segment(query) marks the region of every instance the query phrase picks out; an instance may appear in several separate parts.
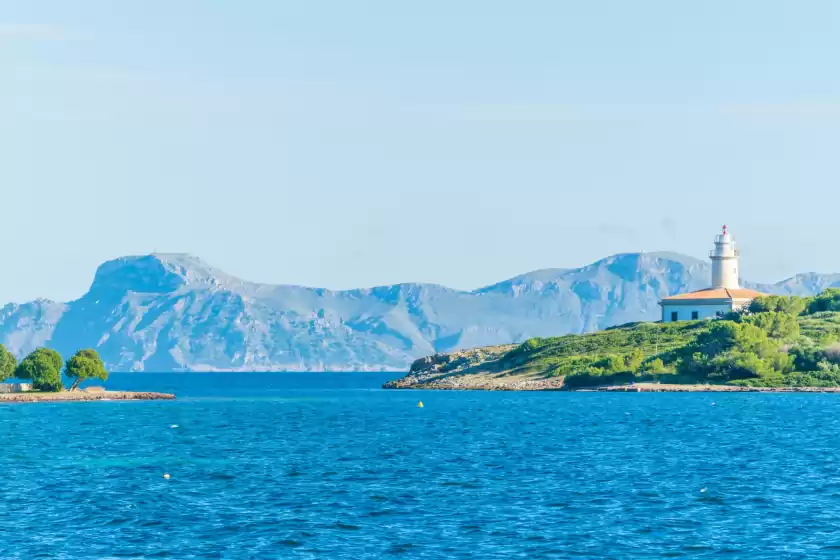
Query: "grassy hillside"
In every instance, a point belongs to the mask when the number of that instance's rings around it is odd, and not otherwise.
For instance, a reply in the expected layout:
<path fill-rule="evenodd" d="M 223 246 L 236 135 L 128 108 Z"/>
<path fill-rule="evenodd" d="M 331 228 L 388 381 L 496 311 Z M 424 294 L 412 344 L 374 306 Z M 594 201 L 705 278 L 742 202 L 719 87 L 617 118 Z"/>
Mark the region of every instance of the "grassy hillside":
<path fill-rule="evenodd" d="M 710 324 L 704 321 L 673 323 L 633 323 L 586 335 L 569 335 L 560 337 L 531 339 L 518 346 L 501 359 L 501 363 L 507 369 L 521 373 L 538 373 L 552 375 L 567 375 L 591 368 L 603 368 L 617 364 L 616 359 L 620 358 L 623 364 L 641 366 L 644 361 L 683 347 L 694 340 L 702 332 L 708 331 Z"/>
<path fill-rule="evenodd" d="M 801 330 L 801 334 L 817 344 L 824 345 L 830 345 L 840 340 L 840 312 L 834 312 L 828 311 L 814 314 L 801 316 L 797 318 Z"/>
<path fill-rule="evenodd" d="M 829 290 L 813 298 L 789 298 L 773 296 L 756 300 L 748 309 L 720 320 L 671 323 L 634 323 L 591 334 L 531 339 L 506 353 L 495 361 L 493 368 L 513 373 L 546 377 L 565 377 L 565 386 L 574 387 L 656 380 L 666 383 L 706 383 L 757 386 L 840 386 L 840 290 Z"/>

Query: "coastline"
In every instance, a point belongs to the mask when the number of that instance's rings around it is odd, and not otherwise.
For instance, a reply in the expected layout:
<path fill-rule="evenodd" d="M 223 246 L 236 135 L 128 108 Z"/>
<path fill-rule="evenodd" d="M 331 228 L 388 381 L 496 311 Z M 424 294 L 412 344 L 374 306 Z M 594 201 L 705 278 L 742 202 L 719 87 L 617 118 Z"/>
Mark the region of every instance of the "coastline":
<path fill-rule="evenodd" d="M 563 390 L 563 378 L 537 378 L 525 375 L 498 375 L 483 373 L 464 375 L 453 375 L 440 377 L 412 374 L 402 378 L 385 383 L 382 388 L 390 389 L 459 390 L 508 391 L 552 391 Z"/>
<path fill-rule="evenodd" d="M 746 387 L 726 385 L 713 385 L 691 384 L 682 385 L 676 384 L 637 383 L 631 386 L 627 385 L 608 386 L 568 389 L 571 392 L 719 392 L 754 392 L 777 393 L 840 393 L 840 387 Z"/>
<path fill-rule="evenodd" d="M 52 393 L 27 392 L 17 393 L 0 393 L 0 404 L 5 403 L 59 402 L 79 402 L 105 401 L 158 400 L 172 400 L 176 398 L 174 394 L 150 392 L 106 391 L 87 392 L 83 391 L 63 391 Z"/>
<path fill-rule="evenodd" d="M 552 378 L 538 379 L 523 377 L 497 377 L 479 374 L 471 376 L 456 376 L 424 381 L 419 380 L 410 376 L 384 384 L 383 389 L 489 391 L 552 391 L 575 392 L 640 392 L 669 393 L 702 392 L 727 393 L 840 393 L 840 387 L 747 387 L 726 385 L 637 383 L 633 385 L 613 385 L 570 388 L 563 386 L 562 378 Z"/>

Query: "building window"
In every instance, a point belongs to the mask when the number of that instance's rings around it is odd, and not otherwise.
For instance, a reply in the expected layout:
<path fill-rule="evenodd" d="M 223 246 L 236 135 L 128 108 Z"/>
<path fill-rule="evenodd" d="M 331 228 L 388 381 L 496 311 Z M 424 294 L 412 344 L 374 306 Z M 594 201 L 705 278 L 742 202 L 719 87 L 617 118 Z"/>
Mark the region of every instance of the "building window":
<path fill-rule="evenodd" d="M 699 312 L 697 311 L 692 311 L 692 312 L 691 316 L 692 320 L 698 320 L 699 318 Z"/>
<path fill-rule="evenodd" d="M 671 311 L 671 321 L 673 322 L 678 320 L 678 313 L 677 311 L 673 311 L 672 313 Z"/>

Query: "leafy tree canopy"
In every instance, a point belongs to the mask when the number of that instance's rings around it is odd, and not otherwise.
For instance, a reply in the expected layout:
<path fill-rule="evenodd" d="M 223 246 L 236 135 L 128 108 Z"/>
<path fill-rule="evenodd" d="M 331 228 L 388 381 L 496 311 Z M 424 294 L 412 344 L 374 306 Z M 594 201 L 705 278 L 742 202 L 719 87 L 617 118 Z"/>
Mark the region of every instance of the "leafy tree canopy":
<path fill-rule="evenodd" d="M 17 365 L 17 361 L 14 355 L 6 349 L 4 345 L 0 344 L 0 381 L 4 381 L 14 376 Z"/>
<path fill-rule="evenodd" d="M 740 323 L 731 321 L 718 321 L 707 331 L 699 335 L 694 342 L 685 346 L 676 369 L 679 374 L 702 380 L 707 380 L 720 383 L 735 380 L 779 375 L 792 370 L 792 358 L 782 350 L 781 343 L 782 337 L 770 337 L 767 330 L 749 322 Z M 770 312 L 756 315 L 752 317 L 765 317 L 758 323 L 771 327 L 779 323 L 786 325 L 786 320 L 775 315 L 790 317 L 789 315 Z M 790 327 L 780 327 L 782 331 L 786 328 L 790 331 Z"/>
<path fill-rule="evenodd" d="M 827 311 L 840 311 L 840 289 L 836 288 L 830 288 L 809 300 L 807 307 L 807 313 L 812 314 Z"/>
<path fill-rule="evenodd" d="M 70 390 L 75 390 L 82 381 L 94 378 L 104 380 L 108 379 L 108 373 L 102 360 L 96 350 L 90 349 L 85 349 L 79 351 L 67 361 L 65 368 L 65 374 L 70 378 L 74 380 Z"/>
<path fill-rule="evenodd" d="M 754 299 L 747 308 L 750 313 L 764 313 L 769 312 L 784 313 L 796 316 L 802 314 L 811 300 L 795 296 L 788 297 L 771 295 L 759 297 Z"/>
<path fill-rule="evenodd" d="M 63 363 L 61 356 L 55 350 L 44 348 L 38 348 L 21 361 L 15 372 L 15 377 L 32 380 L 33 388 L 41 391 L 56 392 L 64 389 L 61 378 L 61 370 Z"/>
<path fill-rule="evenodd" d="M 755 326 L 765 332 L 768 337 L 785 341 L 792 341 L 799 337 L 800 333 L 800 328 L 795 316 L 782 311 L 769 311 L 746 316 L 743 319 L 743 323 Z"/>

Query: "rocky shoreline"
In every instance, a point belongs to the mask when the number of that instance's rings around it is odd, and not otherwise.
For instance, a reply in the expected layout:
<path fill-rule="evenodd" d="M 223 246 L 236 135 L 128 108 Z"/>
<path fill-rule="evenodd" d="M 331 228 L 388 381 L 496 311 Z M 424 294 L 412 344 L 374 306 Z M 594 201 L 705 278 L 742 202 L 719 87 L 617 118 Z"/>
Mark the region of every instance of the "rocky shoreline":
<path fill-rule="evenodd" d="M 513 375 L 498 363 L 499 359 L 516 346 L 514 345 L 496 346 L 478 348 L 449 353 L 441 353 L 419 359 L 413 363 L 409 372 L 405 377 L 385 383 L 382 388 L 391 389 L 484 390 L 552 390 L 562 387 L 562 378 L 540 378 L 530 375 Z"/>
<path fill-rule="evenodd" d="M 639 383 L 632 385 L 606 386 L 574 389 L 569 390 L 576 392 L 752 392 L 775 393 L 840 393 L 840 387 L 745 387 L 725 385 L 711 385 L 693 384 L 689 385 L 669 384 Z"/>
<path fill-rule="evenodd" d="M 424 380 L 412 375 L 382 385 L 388 389 L 441 390 L 517 391 L 555 391 L 578 392 L 646 392 L 669 393 L 702 392 L 729 393 L 840 393 L 840 387 L 745 387 L 725 385 L 639 383 L 632 385 L 622 385 L 574 388 L 563 387 L 563 378 L 544 378 L 498 377 L 476 374 Z"/>
<path fill-rule="evenodd" d="M 172 400 L 176 398 L 174 394 L 150 392 L 106 391 L 89 392 L 83 391 L 63 391 L 54 393 L 25 392 L 19 393 L 0 393 L 0 403 L 59 402 L 80 402 L 121 400 L 125 401 L 138 400 Z"/>
<path fill-rule="evenodd" d="M 469 375 L 458 375 L 439 378 L 426 379 L 411 375 L 384 384 L 383 388 L 392 389 L 460 390 L 507 391 L 540 391 L 559 390 L 563 389 L 563 378 L 538 378 L 519 376 L 500 377 L 484 374 L 473 374 Z"/>
<path fill-rule="evenodd" d="M 813 393 L 840 393 L 840 387 L 747 387 L 728 385 L 690 384 L 673 384 L 646 382 L 626 385 L 567 387 L 563 376 L 550 376 L 543 373 L 529 371 L 517 357 L 511 358 L 508 353 L 516 346 L 504 345 L 437 354 L 416 360 L 406 376 L 383 384 L 386 389 L 447 390 L 512 391 L 622 392 L 712 392 Z"/>

